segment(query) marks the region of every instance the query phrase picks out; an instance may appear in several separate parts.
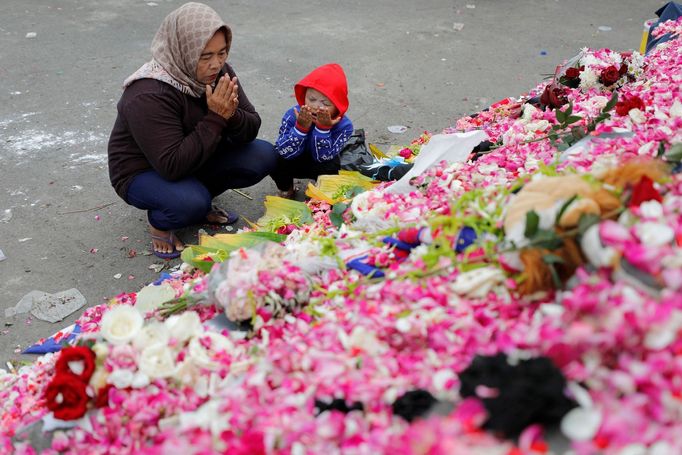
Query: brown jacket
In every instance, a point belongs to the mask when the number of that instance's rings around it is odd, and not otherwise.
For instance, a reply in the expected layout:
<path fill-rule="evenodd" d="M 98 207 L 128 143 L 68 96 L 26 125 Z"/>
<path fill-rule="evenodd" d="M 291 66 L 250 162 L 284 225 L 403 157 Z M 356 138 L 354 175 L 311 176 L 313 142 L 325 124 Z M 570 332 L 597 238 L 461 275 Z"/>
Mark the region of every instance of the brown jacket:
<path fill-rule="evenodd" d="M 216 150 L 253 141 L 257 136 L 261 123 L 260 117 L 239 84 L 239 107 L 229 121 L 208 109 L 205 97 L 197 98 L 184 94 L 166 83 L 152 79 L 142 79 L 134 82 L 125 89 L 117 106 L 118 114 L 108 144 L 108 159 L 110 180 L 117 194 L 126 200 L 127 189 L 133 177 L 142 172 L 153 169 L 165 179 L 172 181 L 181 179 L 191 175 L 199 169 Z M 218 77 L 227 72 L 232 78 L 236 72 L 226 63 Z"/>

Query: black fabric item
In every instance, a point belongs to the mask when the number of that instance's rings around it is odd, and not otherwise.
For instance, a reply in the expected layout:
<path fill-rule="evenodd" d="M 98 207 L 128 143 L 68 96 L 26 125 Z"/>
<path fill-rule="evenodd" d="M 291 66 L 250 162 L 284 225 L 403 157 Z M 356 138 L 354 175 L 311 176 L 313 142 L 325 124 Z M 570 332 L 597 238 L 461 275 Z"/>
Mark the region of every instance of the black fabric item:
<path fill-rule="evenodd" d="M 376 161 L 375 157 L 371 153 L 368 149 L 365 142 L 365 133 L 363 129 L 356 129 L 340 153 L 340 163 L 341 169 L 357 171 L 361 170 L 362 166 L 370 165 Z"/>
<path fill-rule="evenodd" d="M 542 104 L 540 100 L 541 97 L 540 96 L 536 96 L 532 98 L 531 98 L 526 101 L 526 104 L 529 104 L 539 109 L 540 109 L 544 110 L 544 106 Z"/>
<path fill-rule="evenodd" d="M 647 42 L 645 55 L 649 54 L 656 46 L 673 38 L 669 33 L 661 36 L 657 38 L 653 37 L 653 32 L 660 24 L 669 20 L 676 20 L 682 16 L 682 4 L 675 2 L 669 2 L 654 13 L 660 18 L 650 27 Z"/>
<path fill-rule="evenodd" d="M 392 405 L 393 414 L 404 418 L 406 421 L 411 422 L 416 419 L 423 416 L 438 402 L 427 390 L 417 389 L 405 393 L 396 400 Z"/>
<path fill-rule="evenodd" d="M 494 144 L 487 140 L 480 142 L 476 147 L 474 147 L 472 151 L 473 157 L 472 155 L 471 161 L 475 161 L 482 156 L 490 152 L 490 147 Z"/>
<path fill-rule="evenodd" d="M 526 360 L 520 360 L 516 366 L 510 365 L 505 354 L 499 354 L 495 356 L 477 356 L 467 368 L 459 374 L 461 383 L 460 394 L 463 398 L 478 397 L 490 415 L 483 427 L 509 438 L 517 437 L 525 428 L 534 423 L 551 424 L 558 422 L 576 404 L 565 396 L 566 379 L 548 357 L 538 357 Z M 484 386 L 494 393 L 486 397 L 478 396 L 477 391 L 478 386 Z"/>
<path fill-rule="evenodd" d="M 387 165 L 374 169 L 370 169 L 362 168 L 361 173 L 374 179 L 380 181 L 389 181 L 398 180 L 404 176 L 414 165 L 410 163 L 408 164 L 400 164 L 393 167 Z"/>
<path fill-rule="evenodd" d="M 326 411 L 338 411 L 343 413 L 347 413 L 355 410 L 364 411 L 364 405 L 360 402 L 355 402 L 349 407 L 344 399 L 337 398 L 328 403 L 324 401 L 316 399 L 315 402 L 315 406 L 317 410 L 317 415 L 319 415 Z"/>

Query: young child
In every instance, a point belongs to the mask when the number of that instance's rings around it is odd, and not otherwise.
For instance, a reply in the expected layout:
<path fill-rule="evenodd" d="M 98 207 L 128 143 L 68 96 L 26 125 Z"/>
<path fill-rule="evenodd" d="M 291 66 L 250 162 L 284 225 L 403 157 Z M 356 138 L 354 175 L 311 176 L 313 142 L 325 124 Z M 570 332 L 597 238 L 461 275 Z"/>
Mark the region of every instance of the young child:
<path fill-rule="evenodd" d="M 281 197 L 293 198 L 296 191 L 293 185 L 294 178 L 305 178 L 314 179 L 323 174 L 337 174 L 340 168 L 339 154 L 353 133 L 353 123 L 344 115 L 348 108 L 348 93 L 346 77 L 340 65 L 332 63 L 318 67 L 296 84 L 294 90 L 298 105 L 291 108 L 284 114 L 275 147 L 279 156 L 277 166 L 271 175 L 279 190 Z"/>

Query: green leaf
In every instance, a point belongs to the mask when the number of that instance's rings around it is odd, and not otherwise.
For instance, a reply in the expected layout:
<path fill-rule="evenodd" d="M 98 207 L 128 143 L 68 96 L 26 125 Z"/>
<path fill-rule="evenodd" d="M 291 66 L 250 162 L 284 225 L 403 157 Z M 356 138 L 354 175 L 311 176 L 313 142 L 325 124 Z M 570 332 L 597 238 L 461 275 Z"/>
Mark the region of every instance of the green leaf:
<path fill-rule="evenodd" d="M 565 112 L 560 110 L 561 109 L 556 109 L 555 112 L 556 118 L 559 123 L 563 125 L 565 122 L 567 116 Z"/>
<path fill-rule="evenodd" d="M 560 248 L 563 244 L 563 240 L 559 237 L 555 231 L 551 230 L 539 229 L 537 233 L 530 239 L 532 245 L 537 247 L 546 249 L 553 250 Z"/>
<path fill-rule="evenodd" d="M 664 157 L 667 161 L 672 162 L 678 162 L 682 161 L 682 143 L 677 143 L 672 145 L 668 151 L 664 153 Z"/>
<path fill-rule="evenodd" d="M 618 94 L 615 90 L 611 98 L 604 107 L 601 112 L 606 113 L 610 111 L 614 108 L 618 101 Z"/>
<path fill-rule="evenodd" d="M 348 204 L 342 203 L 338 203 L 333 205 L 332 211 L 329 216 L 332 223 L 335 227 L 340 228 L 344 222 L 343 218 L 343 214 L 346 210 L 348 208 Z"/>
<path fill-rule="evenodd" d="M 547 254 L 542 257 L 543 262 L 547 265 L 550 271 L 555 288 L 560 289 L 562 285 L 559 275 L 556 269 L 556 264 L 563 264 L 565 261 L 559 256 L 552 254 Z"/>
<path fill-rule="evenodd" d="M 181 254 L 181 258 L 184 262 L 193 266 L 206 273 L 209 273 L 215 262 L 221 262 L 228 258 L 229 252 L 215 248 L 213 248 L 194 245 L 190 245 L 185 247 Z M 210 258 L 210 260 L 205 260 L 205 258 Z"/>
<path fill-rule="evenodd" d="M 533 210 L 526 213 L 526 224 L 524 234 L 525 237 L 529 239 L 536 235 L 539 225 L 539 217 L 537 213 Z"/>
<path fill-rule="evenodd" d="M 577 122 L 583 119 L 583 117 L 582 116 L 574 115 L 569 115 L 566 117 L 565 124 L 568 125 Z"/>
<path fill-rule="evenodd" d="M 564 263 L 564 261 L 561 257 L 554 254 L 544 254 L 542 258 L 543 262 L 547 264 L 557 264 Z"/>
<path fill-rule="evenodd" d="M 579 235 L 583 235 L 589 228 L 596 224 L 600 222 L 601 220 L 600 216 L 595 214 L 589 214 L 585 213 L 587 214 L 582 214 L 579 220 L 578 225 L 578 231 Z"/>
<path fill-rule="evenodd" d="M 396 317 L 398 319 L 406 317 L 412 314 L 412 310 L 408 309 L 406 309 L 397 314 Z"/>
<path fill-rule="evenodd" d="M 551 274 L 553 283 L 556 289 L 560 289 L 562 288 L 562 284 L 554 263 L 551 262 L 547 264 Z M 545 259 L 543 256 L 543 260 Z"/>
<path fill-rule="evenodd" d="M 360 186 L 356 185 L 347 190 L 345 194 L 346 199 L 347 198 L 352 198 L 366 191 L 366 189 Z"/>
<path fill-rule="evenodd" d="M 576 200 L 578 196 L 574 195 L 565 202 L 561 207 L 555 219 L 555 225 L 559 225 L 559 221 L 570 204 L 571 204 Z"/>

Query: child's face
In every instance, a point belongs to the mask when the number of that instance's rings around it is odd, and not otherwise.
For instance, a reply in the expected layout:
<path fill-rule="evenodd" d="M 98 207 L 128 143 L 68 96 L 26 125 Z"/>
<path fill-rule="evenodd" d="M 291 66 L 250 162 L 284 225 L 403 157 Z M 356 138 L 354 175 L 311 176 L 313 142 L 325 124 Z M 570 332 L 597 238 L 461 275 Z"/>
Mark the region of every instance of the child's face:
<path fill-rule="evenodd" d="M 305 104 L 313 109 L 313 117 L 316 117 L 317 111 L 322 108 L 326 108 L 330 114 L 330 116 L 332 119 L 338 116 L 338 109 L 334 105 L 327 97 L 320 92 L 312 88 L 306 89 Z"/>

